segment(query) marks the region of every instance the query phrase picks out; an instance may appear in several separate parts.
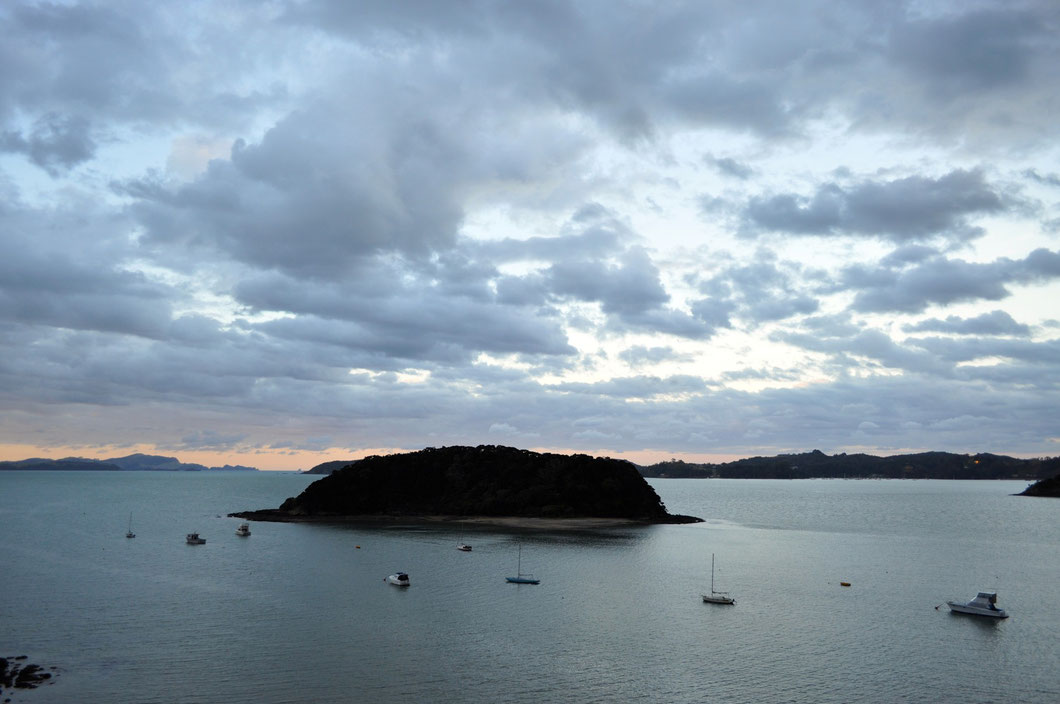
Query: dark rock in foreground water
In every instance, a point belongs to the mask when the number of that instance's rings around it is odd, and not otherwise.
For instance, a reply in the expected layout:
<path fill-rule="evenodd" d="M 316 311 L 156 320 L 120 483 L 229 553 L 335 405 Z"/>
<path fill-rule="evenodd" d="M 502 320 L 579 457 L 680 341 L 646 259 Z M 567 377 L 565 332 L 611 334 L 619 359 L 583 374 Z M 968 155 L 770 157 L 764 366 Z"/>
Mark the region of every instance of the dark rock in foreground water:
<path fill-rule="evenodd" d="M 34 664 L 26 664 L 27 656 L 22 655 L 8 658 L 0 656 L 0 695 L 6 690 L 15 689 L 33 689 L 50 680 L 53 674 Z"/>
<path fill-rule="evenodd" d="M 500 446 L 461 447 L 455 446 L 395 455 L 369 457 L 351 464 L 311 484 L 301 495 L 288 499 L 277 509 L 230 514 L 247 519 L 282 521 L 302 521 L 381 517 L 516 517 L 542 519 L 610 519 L 651 523 L 691 523 L 702 519 L 669 514 L 658 495 L 629 461 L 587 456 L 540 453 Z"/>

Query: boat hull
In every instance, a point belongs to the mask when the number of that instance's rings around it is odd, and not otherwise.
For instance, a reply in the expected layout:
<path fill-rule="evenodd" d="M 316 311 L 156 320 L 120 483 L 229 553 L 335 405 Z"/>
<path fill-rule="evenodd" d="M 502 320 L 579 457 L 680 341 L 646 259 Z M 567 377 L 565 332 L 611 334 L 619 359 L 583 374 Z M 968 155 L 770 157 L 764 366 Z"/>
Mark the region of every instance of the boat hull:
<path fill-rule="evenodd" d="M 723 605 L 735 605 L 735 599 L 729 597 L 706 595 L 702 595 L 702 598 L 705 603 L 709 603 Z"/>
<path fill-rule="evenodd" d="M 388 584 L 401 587 L 406 587 L 410 586 L 410 582 L 408 576 L 404 574 L 394 574 L 387 577 L 385 580 Z"/>
<path fill-rule="evenodd" d="M 538 579 L 526 577 L 507 577 L 505 578 L 508 583 L 521 584 L 531 584 L 535 585 L 540 584 L 540 580 Z"/>
<path fill-rule="evenodd" d="M 992 609 L 953 602 L 946 602 L 952 612 L 998 619 L 1008 618 L 1008 614 L 1002 609 Z"/>

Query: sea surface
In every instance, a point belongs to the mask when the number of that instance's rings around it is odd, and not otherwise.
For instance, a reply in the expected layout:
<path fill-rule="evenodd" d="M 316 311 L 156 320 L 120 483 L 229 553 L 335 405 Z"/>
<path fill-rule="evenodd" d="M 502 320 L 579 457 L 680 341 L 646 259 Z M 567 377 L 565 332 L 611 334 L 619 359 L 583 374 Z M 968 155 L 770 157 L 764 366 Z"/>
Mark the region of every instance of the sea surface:
<path fill-rule="evenodd" d="M 1060 500 L 1012 496 L 1026 481 L 649 480 L 671 512 L 702 516 L 704 524 L 548 532 L 444 526 L 364 526 L 251 523 L 252 536 L 237 538 L 231 511 L 275 507 L 319 477 L 291 473 L 3 472 L 0 479 L 0 656 L 20 655 L 59 674 L 52 683 L 31 691 L 4 692 L 16 702 L 201 703 L 359 702 L 1006 702 L 1060 703 Z M 1001 622 L 949 613 L 946 599 L 969 600 L 980 590 L 995 590 L 1011 617 Z M 704 604 L 700 595 L 709 589 L 714 554 L 716 588 L 736 597 L 736 607 Z M 538 586 L 507 584 L 521 551 L 522 570 L 542 579 Z M 399 569 L 410 573 L 410 588 L 388 586 L 383 578 Z M 183 536 L 195 530 L 208 540 L 204 546 L 186 546 Z M 474 545 L 470 554 L 455 550 L 460 541 Z M 135 540 L 124 537 L 131 517 Z"/>

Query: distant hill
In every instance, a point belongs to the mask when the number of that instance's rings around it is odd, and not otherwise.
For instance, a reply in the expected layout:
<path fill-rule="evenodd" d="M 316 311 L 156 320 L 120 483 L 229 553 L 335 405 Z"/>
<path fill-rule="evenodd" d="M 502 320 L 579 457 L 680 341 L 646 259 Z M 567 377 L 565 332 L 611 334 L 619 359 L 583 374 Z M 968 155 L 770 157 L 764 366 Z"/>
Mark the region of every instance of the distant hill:
<path fill-rule="evenodd" d="M 642 476 L 656 478 L 757 478 L 780 479 L 826 478 L 977 479 L 1038 479 L 1060 472 L 1060 458 L 1020 459 L 987 453 L 969 455 L 940 452 L 930 452 L 882 457 L 864 454 L 839 454 L 830 456 L 816 450 L 807 453 L 748 458 L 720 464 L 694 463 L 673 460 L 639 468 Z"/>
<path fill-rule="evenodd" d="M 330 474 L 333 472 L 357 461 L 358 460 L 338 460 L 321 463 L 315 466 L 309 470 L 308 470 L 303 474 L 324 475 Z"/>
<path fill-rule="evenodd" d="M 40 458 L 32 458 L 24 460 L 0 462 L 0 470 L 53 470 L 76 471 L 120 471 L 121 467 L 109 462 L 105 462 L 97 460 L 77 458 L 66 458 L 57 460 Z"/>
<path fill-rule="evenodd" d="M 1024 496 L 1060 498 L 1060 473 L 1058 475 L 1040 480 L 1028 487 L 1018 495 Z"/>
<path fill-rule="evenodd" d="M 226 465 L 222 467 L 207 467 L 201 464 L 180 462 L 177 458 L 142 454 L 134 454 L 122 457 L 98 460 L 80 458 L 46 459 L 36 458 L 10 462 L 0 462 L 0 470 L 40 470 L 123 471 L 259 471 L 254 467 Z"/>
<path fill-rule="evenodd" d="M 639 474 L 635 466 L 627 461 L 578 455 L 543 454 L 504 446 L 455 446 L 394 455 L 367 457 L 329 474 L 306 488 L 301 495 L 286 500 L 279 508 L 233 514 L 240 517 L 264 520 L 302 520 L 384 516 L 404 516 L 578 518 L 617 518 L 653 523 L 696 522 L 697 518 L 669 515 L 655 491 Z"/>

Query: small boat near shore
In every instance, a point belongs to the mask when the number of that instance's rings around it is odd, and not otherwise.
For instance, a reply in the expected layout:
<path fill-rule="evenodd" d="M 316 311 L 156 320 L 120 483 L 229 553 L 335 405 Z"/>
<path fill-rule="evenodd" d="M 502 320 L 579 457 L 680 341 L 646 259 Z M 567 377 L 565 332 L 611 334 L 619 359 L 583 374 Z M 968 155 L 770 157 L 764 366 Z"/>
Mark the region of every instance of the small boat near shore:
<path fill-rule="evenodd" d="M 251 534 L 248 522 L 242 522 L 235 532 L 236 536 L 245 537 L 250 536 Z"/>
<path fill-rule="evenodd" d="M 952 612 L 966 614 L 1002 619 L 1009 617 L 1004 609 L 996 607 L 997 596 L 995 592 L 979 592 L 975 598 L 967 602 L 946 601 Z"/>
<path fill-rule="evenodd" d="M 385 577 L 384 581 L 392 585 L 404 587 L 410 586 L 410 582 L 408 574 L 403 572 L 398 572 Z"/>
<path fill-rule="evenodd" d="M 205 539 L 200 537 L 198 533 L 190 533 L 186 535 L 186 543 L 190 545 L 202 545 L 206 543 Z"/>

